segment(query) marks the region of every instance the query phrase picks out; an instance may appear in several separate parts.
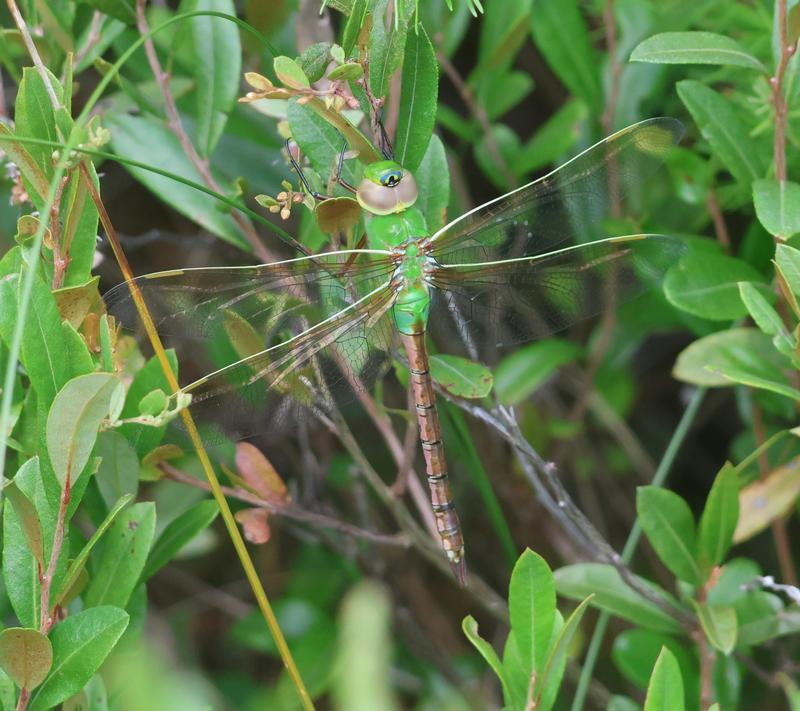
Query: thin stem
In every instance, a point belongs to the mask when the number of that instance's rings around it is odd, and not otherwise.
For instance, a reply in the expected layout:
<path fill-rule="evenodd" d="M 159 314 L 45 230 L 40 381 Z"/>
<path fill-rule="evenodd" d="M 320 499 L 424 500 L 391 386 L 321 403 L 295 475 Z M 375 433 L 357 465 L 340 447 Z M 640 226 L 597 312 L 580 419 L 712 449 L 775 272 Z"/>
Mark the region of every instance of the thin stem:
<path fill-rule="evenodd" d="M 104 15 L 100 10 L 96 10 L 92 17 L 90 28 L 85 44 L 79 49 L 74 58 L 74 65 L 77 67 L 89 53 L 101 38 L 100 28 L 104 17 Z"/>
<path fill-rule="evenodd" d="M 657 487 L 663 486 L 667 476 L 695 418 L 706 393 L 705 388 L 697 388 L 694 393 L 665 451 L 651 484 Z M 589 646 L 573 701 L 571 711 L 582 711 L 595 665 L 610 617 L 604 610 L 599 616 Z M 627 539 L 621 558 L 626 565 L 630 562 L 642 533 L 641 525 L 637 521 Z"/>
<path fill-rule="evenodd" d="M 722 246 L 726 253 L 729 253 L 731 248 L 731 242 L 727 226 L 715 189 L 712 184 L 709 190 L 706 202 L 707 209 L 712 218 L 716 236 L 718 241 Z"/>
<path fill-rule="evenodd" d="M 608 53 L 610 72 L 610 83 L 608 96 L 604 111 L 601 117 L 601 124 L 606 135 L 613 133 L 614 123 L 619 95 L 622 70 L 622 66 L 617 57 L 617 31 L 614 13 L 614 0 L 606 0 L 603 12 L 603 22 L 606 35 L 606 45 Z"/>
<path fill-rule="evenodd" d="M 41 78 L 51 102 L 53 108 L 58 109 L 60 104 L 54 88 L 25 22 L 16 4 L 15 0 L 7 0 L 7 5 L 16 25 L 19 30 L 24 43 L 37 71 Z"/>
<path fill-rule="evenodd" d="M 787 36 L 787 0 L 778 0 L 777 5 L 778 19 L 779 58 L 774 75 L 769 79 L 771 90 L 775 124 L 773 149 L 776 178 L 781 182 L 787 181 L 786 163 L 786 127 L 788 116 L 787 102 L 783 92 L 783 80 L 789 61 L 796 51 L 798 44 L 797 40 L 790 45 Z"/>
<path fill-rule="evenodd" d="M 217 476 L 190 412 L 185 409 L 181 412 L 182 419 L 209 483 L 214 498 L 218 505 L 228 533 L 262 614 L 275 642 L 284 665 L 297 691 L 304 709 L 313 711 L 314 705 L 298 670 L 273 610 L 224 494 Z M 180 388 L 150 314 L 134 279 L 132 271 L 104 205 L 85 165 L 81 162 L 80 167 L 83 179 L 95 205 L 116 259 L 133 295 L 133 300 L 169 386 L 176 393 Z"/>
<path fill-rule="evenodd" d="M 217 192 L 223 192 L 211 172 L 208 160 L 201 158 L 185 130 L 169 85 L 169 75 L 162 70 L 152 39 L 148 37 L 144 42 L 145 52 L 165 104 L 169 128 L 178 139 L 186 155 L 197 170 L 208 187 Z M 231 215 L 237 223 L 246 239 L 259 259 L 268 262 L 277 260 L 262 243 L 252 224 L 241 215 L 235 213 Z M 142 36 L 148 36 L 150 31 L 145 16 L 145 0 L 137 0 L 136 6 L 137 26 Z"/>
<path fill-rule="evenodd" d="M 364 529 L 332 517 L 305 510 L 295 505 L 276 503 L 241 489 L 221 485 L 221 489 L 226 496 L 245 502 L 255 507 L 264 509 L 274 515 L 325 528 L 332 529 L 355 538 L 366 540 L 376 544 L 401 547 L 409 547 L 409 542 L 406 536 L 394 534 L 382 534 Z M 212 491 L 209 483 L 189 475 L 166 463 L 162 463 L 159 467 L 169 479 L 187 485 L 207 491 Z"/>
<path fill-rule="evenodd" d="M 46 636 L 54 624 L 54 620 L 50 610 L 50 600 L 53 580 L 63 544 L 68 505 L 71 497 L 71 475 L 68 467 L 60 502 L 50 557 L 46 571 L 40 578 L 41 593 L 40 598 L 40 632 Z"/>

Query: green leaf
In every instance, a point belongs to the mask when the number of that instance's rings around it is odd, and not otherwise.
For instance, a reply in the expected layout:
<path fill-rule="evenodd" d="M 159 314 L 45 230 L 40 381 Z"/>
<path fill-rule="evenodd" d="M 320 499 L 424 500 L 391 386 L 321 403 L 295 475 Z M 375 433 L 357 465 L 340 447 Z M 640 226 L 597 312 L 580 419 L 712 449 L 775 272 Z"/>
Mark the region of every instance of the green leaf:
<path fill-rule="evenodd" d="M 331 55 L 330 53 L 332 45 L 330 42 L 319 42 L 306 47 L 296 61 L 299 66 L 311 83 L 318 81 L 322 78 L 327 67 L 331 60 Z"/>
<path fill-rule="evenodd" d="M 645 700 L 644 711 L 684 711 L 685 707 L 682 676 L 677 661 L 672 653 L 664 646 L 657 660 L 650 679 Z"/>
<path fill-rule="evenodd" d="M 589 596 L 579 604 L 566 621 L 550 649 L 547 661 L 541 674 L 536 679 L 534 698 L 541 699 L 547 688 L 554 682 L 560 683 L 561 678 L 569 649 L 575 634 L 588 606 L 592 596 Z M 556 673 L 559 669 L 563 670 L 561 674 Z"/>
<path fill-rule="evenodd" d="M 737 471 L 730 463 L 726 463 L 718 473 L 713 484 L 700 519 L 698 534 L 698 557 L 706 572 L 723 561 L 731 545 L 739 516 L 739 489 Z"/>
<path fill-rule="evenodd" d="M 716 649 L 726 655 L 730 654 L 736 645 L 737 631 L 737 619 L 735 609 L 729 606 L 710 606 L 706 604 L 693 602 L 693 606 L 700 622 L 704 633 L 709 643 Z"/>
<path fill-rule="evenodd" d="M 436 134 L 432 135 L 424 156 L 415 174 L 419 195 L 415 205 L 425 217 L 429 232 L 433 233 L 444 225 L 446 221 L 446 209 L 450 199 L 450 180 L 448 163 L 444 146 L 440 138 Z"/>
<path fill-rule="evenodd" d="M 791 291 L 796 297 L 800 297 L 800 250 L 785 244 L 777 244 L 776 251 L 775 261 L 779 269 Z"/>
<path fill-rule="evenodd" d="M 64 701 L 82 688 L 95 673 L 113 648 L 127 626 L 129 618 L 127 613 L 117 607 L 101 606 L 81 611 L 68 617 L 54 627 L 50 637 L 53 649 L 53 661 L 50 673 L 42 685 L 32 695 L 28 710 L 33 711 L 44 711 Z"/>
<path fill-rule="evenodd" d="M 138 489 L 139 462 L 135 450 L 119 432 L 113 431 L 106 431 L 99 434 L 96 446 L 95 453 L 101 460 L 95 479 L 104 502 L 110 508 L 124 495 L 129 494 L 135 497 Z"/>
<path fill-rule="evenodd" d="M 477 71 L 481 73 L 483 78 L 501 74 L 503 70 L 511 65 L 515 56 L 524 42 L 530 25 L 531 0 L 517 0 L 513 3 L 502 0 L 488 0 L 488 11 L 482 21 L 478 53 L 478 64 Z"/>
<path fill-rule="evenodd" d="M 147 361 L 143 367 L 138 370 L 129 388 L 121 415 L 122 419 L 140 415 L 139 404 L 146 395 L 154 390 L 171 391 L 159 360 L 154 356 Z M 167 427 L 154 428 L 136 424 L 126 424 L 119 428 L 120 433 L 124 435 L 136 450 L 137 456 L 141 459 L 159 444 Z M 177 377 L 178 369 L 177 358 L 174 350 L 170 349 L 166 351 L 167 358 L 173 373 Z"/>
<path fill-rule="evenodd" d="M 685 80 L 677 83 L 677 92 L 691 114 L 705 139 L 709 141 L 714 153 L 741 185 L 749 186 L 751 182 L 763 176 L 766 167 L 762 152 L 756 148 L 750 136 L 749 130 L 742 122 L 733 106 L 717 92 L 701 83 L 693 80 Z"/>
<path fill-rule="evenodd" d="M 470 614 L 462 620 L 462 629 L 465 635 L 489 665 L 495 673 L 500 681 L 506 698 L 509 696 L 508 685 L 504 668 L 497 654 L 491 645 L 479 635 L 477 622 Z"/>
<path fill-rule="evenodd" d="M 552 573 L 544 559 L 527 548 L 519 558 L 512 572 L 509 588 L 509 612 L 511 628 L 513 630 L 522 662 L 529 674 L 535 673 L 540 674 L 544 670 L 553 628 L 556 605 L 555 585 Z"/>
<path fill-rule="evenodd" d="M 29 691 L 39 686 L 46 677 L 51 667 L 53 656 L 50 640 L 37 630 L 33 629 L 15 627 L 6 629 L 0 632 L 0 665 L 21 689 L 25 688 Z"/>
<path fill-rule="evenodd" d="M 750 315 L 761 331 L 770 336 L 779 336 L 783 339 L 788 341 L 789 337 L 782 320 L 777 312 L 756 287 L 751 282 L 739 282 L 740 296 Z"/>
<path fill-rule="evenodd" d="M 348 62 L 343 64 L 342 64 L 329 72 L 328 77 L 331 81 L 354 81 L 360 79 L 363 75 L 363 68 L 358 62 Z"/>
<path fill-rule="evenodd" d="M 34 281 L 31 302 L 22 338 L 21 359 L 42 406 L 48 407 L 62 386 L 68 381 L 71 375 L 63 365 L 68 362 L 67 353 L 61 326 L 61 319 L 52 293 L 44 281 L 37 276 Z"/>
<path fill-rule="evenodd" d="M 733 369 L 750 373 L 760 378 L 781 381 L 785 378 L 782 371 L 789 366 L 789 361 L 774 348 L 770 338 L 759 330 L 754 328 L 732 328 L 696 340 L 679 355 L 673 373 L 674 377 L 685 382 L 710 387 L 731 386 L 731 381 L 720 374 L 724 370 Z"/>
<path fill-rule="evenodd" d="M 759 389 L 770 391 L 800 402 L 800 390 L 789 385 L 784 382 L 773 380 L 756 375 L 749 371 L 734 367 L 728 366 L 715 366 L 707 365 L 708 370 L 734 384 L 740 384 Z"/>
<path fill-rule="evenodd" d="M 28 627 L 36 627 L 39 623 L 40 588 L 37 562 L 28 545 L 22 525 L 13 506 L 3 506 L 3 529 L 2 572 L 5 592 L 21 625 Z M 19 469 L 14 478 L 14 485 L 36 506 L 45 544 L 52 540 L 54 519 L 49 509 L 49 505 L 43 491 L 43 478 L 38 457 L 31 458 Z"/>
<path fill-rule="evenodd" d="M 577 359 L 582 354 L 582 348 L 574 342 L 553 338 L 524 346 L 502 360 L 495 368 L 495 386 L 498 398 L 504 405 L 517 405 L 528 397 L 548 378 L 560 367 Z"/>
<path fill-rule="evenodd" d="M 297 62 L 289 57 L 285 56 L 279 56 L 274 58 L 273 65 L 277 77 L 286 87 L 294 89 L 306 89 L 310 87 L 310 82 Z"/>
<path fill-rule="evenodd" d="M 42 532 L 38 514 L 33 504 L 23 492 L 12 481 L 2 489 L 2 493 L 7 497 L 13 507 L 30 550 L 42 569 L 46 569 L 42 539 Z"/>
<path fill-rule="evenodd" d="M 293 137 L 303 152 L 309 159 L 312 166 L 324 181 L 333 175 L 341 152 L 343 148 L 343 139 L 339 131 L 308 105 L 299 103 L 295 98 L 287 103 L 287 116 Z M 346 161 L 343 166 L 342 177 L 349 182 L 354 182 L 355 174 L 351 165 Z"/>
<path fill-rule="evenodd" d="M 585 23 L 579 11 L 576 0 L 534 0 L 531 15 L 531 19 L 534 42 L 555 74 L 559 77 L 572 94 L 583 100 L 591 109 L 594 114 L 599 115 L 602 111 L 603 100 L 600 76 L 601 64 L 594 49 Z"/>
<path fill-rule="evenodd" d="M 168 524 L 155 543 L 149 556 L 145 567 L 141 575 L 141 581 L 145 581 L 176 556 L 185 545 L 213 522 L 219 512 L 216 502 L 212 500 L 203 500 L 178 516 Z"/>
<path fill-rule="evenodd" d="M 109 413 L 114 399 L 119 397 L 123 391 L 122 383 L 114 375 L 107 373 L 92 373 L 71 379 L 58 393 L 48 415 L 46 432 L 47 450 L 57 478 L 63 488 L 68 478 L 74 483 L 86 464 L 96 441 L 99 426 Z"/>
<path fill-rule="evenodd" d="M 479 92 L 479 102 L 481 106 L 486 107 L 486 114 L 489 121 L 495 121 L 512 109 L 524 99 L 532 91 L 534 83 L 529 74 L 518 71 L 511 71 L 503 73 L 490 73 L 481 84 Z"/>
<path fill-rule="evenodd" d="M 789 181 L 779 181 L 772 179 L 761 179 L 753 182 L 753 198 L 757 216 L 762 225 L 770 234 L 786 239 L 800 232 L 800 184 Z"/>
<path fill-rule="evenodd" d="M 358 38 L 358 36 L 364 24 L 371 5 L 370 0 L 353 0 L 352 7 L 343 31 L 341 45 L 343 49 L 345 58 L 349 58 Z"/>
<path fill-rule="evenodd" d="M 410 33 L 406 41 L 402 71 L 401 92 L 399 107 L 399 117 L 395 145 L 396 160 L 405 168 L 413 173 L 417 170 L 424 156 L 434 129 L 436 116 L 438 93 L 438 64 L 433 47 L 424 28 L 420 25 L 417 32 Z"/>
<path fill-rule="evenodd" d="M 102 555 L 89 585 L 84 595 L 85 604 L 89 607 L 109 604 L 124 608 L 139 580 L 149 553 L 155 530 L 155 505 L 151 502 L 140 502 L 132 506 L 117 517 L 106 537 Z"/>
<path fill-rule="evenodd" d="M 80 577 L 90 553 L 105 532 L 113 522 L 119 512 L 133 499 L 133 495 L 125 495 L 116 502 L 100 525 L 86 543 L 78 555 L 70 564 L 64 579 L 59 587 L 59 591 L 55 598 L 56 604 L 60 603 L 61 599 L 68 593 Z"/>
<path fill-rule="evenodd" d="M 682 629 L 679 623 L 658 606 L 634 591 L 623 581 L 616 570 L 611 565 L 590 563 L 584 563 L 562 567 L 554 572 L 557 592 L 568 598 L 580 601 L 593 594 L 591 605 L 627 620 L 645 628 L 670 633 L 679 633 Z M 635 576 L 640 584 L 648 588 L 656 595 L 667 601 L 674 602 L 670 595 L 654 584 Z"/>
<path fill-rule="evenodd" d="M 112 17 L 131 25 L 135 24 L 136 18 L 134 0 L 81 0 L 86 4 Z"/>
<path fill-rule="evenodd" d="M 510 128 L 502 123 L 491 126 L 491 134 L 485 134 L 480 137 L 474 148 L 476 160 L 484 173 L 499 190 L 507 191 L 518 180 L 516 159 L 521 150 L 520 140 L 516 133 Z"/>
<path fill-rule="evenodd" d="M 670 64 L 698 64 L 731 65 L 750 68 L 764 72 L 765 68 L 759 60 L 747 52 L 739 43 L 727 36 L 709 32 L 693 31 L 691 32 L 667 32 L 654 35 L 641 42 L 631 53 L 630 61 Z"/>
<path fill-rule="evenodd" d="M 483 398 L 491 391 L 493 380 L 491 372 L 485 365 L 457 356 L 436 354 L 429 357 L 430 368 L 432 379 L 445 390 L 454 396 L 466 398 Z"/>
<path fill-rule="evenodd" d="M 370 35 L 368 51 L 369 61 L 369 86 L 373 95 L 380 98 L 385 97 L 388 91 L 389 81 L 402 62 L 408 27 L 408 22 L 402 20 L 398 23 L 391 21 L 387 30 L 384 18 L 390 0 L 379 0 L 374 4 L 373 13 L 373 23 Z"/>
<path fill-rule="evenodd" d="M 738 283 L 743 281 L 761 282 L 762 278 L 758 271 L 745 262 L 729 256 L 705 253 L 698 250 L 692 250 L 672 268 L 668 272 L 664 281 L 664 291 L 667 298 L 673 305 L 697 316 L 716 321 L 725 321 L 746 316 L 747 310 L 740 298 Z"/>
<path fill-rule="evenodd" d="M 194 53 L 195 100 L 197 121 L 196 130 L 196 144 L 201 155 L 206 156 L 212 153 L 225 128 L 229 114 L 236 103 L 241 71 L 241 50 L 238 25 L 218 17 L 200 16 L 190 19 L 191 36 Z M 233 0 L 192 0 L 186 11 L 211 10 L 237 16 Z"/>
<path fill-rule="evenodd" d="M 702 584 L 702 576 L 695 557 L 696 541 L 695 524 L 692 513 L 684 499 L 672 491 L 652 486 L 644 486 L 637 489 L 637 511 L 638 519 L 648 539 L 663 563 L 680 579 L 693 585 Z"/>
<path fill-rule="evenodd" d="M 580 126 L 586 120 L 587 112 L 586 103 L 576 99 L 567 102 L 552 115 L 546 121 L 536 132 L 522 148 L 518 156 L 518 171 L 523 175 L 550 165 L 571 151 L 581 133 Z"/>
<path fill-rule="evenodd" d="M 111 145 L 114 152 L 121 157 L 140 161 L 171 172 L 196 183 L 204 184 L 202 177 L 183 151 L 178 139 L 161 120 L 151 116 L 135 116 L 127 114 L 114 114 L 106 117 L 105 122 L 112 134 Z M 231 215 L 220 210 L 220 204 L 215 198 L 166 177 L 138 168 L 124 165 L 134 178 L 159 198 L 186 217 L 224 240 L 245 251 L 251 249 Z M 223 192 L 227 192 L 224 181 L 217 180 L 223 184 Z"/>

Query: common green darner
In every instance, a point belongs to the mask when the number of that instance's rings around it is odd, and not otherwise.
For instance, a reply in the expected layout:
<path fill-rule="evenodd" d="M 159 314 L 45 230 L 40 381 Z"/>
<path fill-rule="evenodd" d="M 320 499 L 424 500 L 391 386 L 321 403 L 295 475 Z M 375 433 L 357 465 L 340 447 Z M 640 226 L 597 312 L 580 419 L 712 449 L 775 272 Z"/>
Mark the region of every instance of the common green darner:
<path fill-rule="evenodd" d="M 223 421 L 235 436 L 276 426 L 294 401 L 317 406 L 320 382 L 325 393 L 342 381 L 355 388 L 368 388 L 380 376 L 397 339 L 406 353 L 434 515 L 443 548 L 460 582 L 465 582 L 464 542 L 450 491 L 426 343 L 428 324 L 449 332 L 439 344 L 466 343 L 468 353 L 477 354 L 479 346 L 497 347 L 541 337 L 638 294 L 659 280 L 684 249 L 676 238 L 652 234 L 610 235 L 608 217 L 626 214 L 640 187 L 683 133 L 675 119 L 659 118 L 642 122 L 615 133 L 542 178 L 467 212 L 431 235 L 421 212 L 413 206 L 418 192 L 413 176 L 392 160 L 369 164 L 355 193 L 368 214 L 366 248 L 325 253 L 256 266 L 181 269 L 140 276 L 137 281 L 162 337 L 190 337 L 210 344 L 215 370 L 181 389 L 192 396 L 192 411 Z M 127 285 L 121 285 L 105 295 L 109 310 L 124 323 L 134 323 L 135 313 Z M 268 418 L 254 421 L 252 412 L 264 408 Z"/>

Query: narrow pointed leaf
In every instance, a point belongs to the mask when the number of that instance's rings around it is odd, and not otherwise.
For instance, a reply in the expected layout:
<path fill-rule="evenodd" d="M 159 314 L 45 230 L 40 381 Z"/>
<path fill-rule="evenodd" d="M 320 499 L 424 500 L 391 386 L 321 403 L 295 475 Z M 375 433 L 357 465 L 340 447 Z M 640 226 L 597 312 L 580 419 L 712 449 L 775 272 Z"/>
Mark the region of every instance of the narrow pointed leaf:
<path fill-rule="evenodd" d="M 695 603 L 694 607 L 706 638 L 713 647 L 724 654 L 728 655 L 732 652 L 736 644 L 737 634 L 737 617 L 734 608 L 730 606 L 713 606 Z"/>
<path fill-rule="evenodd" d="M 508 686 L 503 665 L 494 649 L 489 642 L 480 637 L 476 620 L 469 614 L 462 622 L 462 629 L 465 635 L 493 670 L 499 679 L 504 690 L 504 696 L 508 697 Z"/>
<path fill-rule="evenodd" d="M 13 507 L 25 536 L 30 550 L 42 568 L 45 568 L 41 526 L 38 514 L 33 504 L 21 490 L 11 481 L 2 491 Z"/>
<path fill-rule="evenodd" d="M 665 646 L 655 663 L 648 687 L 643 711 L 684 711 L 685 707 L 684 703 L 683 682 L 678 663 L 673 654 Z"/>
<path fill-rule="evenodd" d="M 750 539 L 769 526 L 772 522 L 785 516 L 792 508 L 800 495 L 800 461 L 795 458 L 771 472 L 766 478 L 755 481 L 742 488 L 739 494 L 739 507 L 740 513 L 732 541 L 737 543 Z"/>
<path fill-rule="evenodd" d="M 698 534 L 698 556 L 705 568 L 706 572 L 723 561 L 731 545 L 739 516 L 739 494 L 738 477 L 735 469 L 730 463 L 726 463 L 717 475 L 713 484 L 700 519 Z"/>
<path fill-rule="evenodd" d="M 667 32 L 654 35 L 641 42 L 631 53 L 630 61 L 672 64 L 706 64 L 739 66 L 764 71 L 764 67 L 760 61 L 745 50 L 738 42 L 724 35 L 708 32 L 694 31 L 690 32 Z"/>

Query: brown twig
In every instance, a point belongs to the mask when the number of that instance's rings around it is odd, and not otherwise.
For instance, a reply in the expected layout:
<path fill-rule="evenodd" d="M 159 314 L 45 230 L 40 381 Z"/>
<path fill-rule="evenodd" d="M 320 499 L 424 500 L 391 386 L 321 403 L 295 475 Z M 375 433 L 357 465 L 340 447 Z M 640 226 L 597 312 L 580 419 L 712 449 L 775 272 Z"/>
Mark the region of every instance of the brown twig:
<path fill-rule="evenodd" d="M 89 33 L 85 44 L 79 49 L 74 58 L 74 65 L 78 66 L 100 40 L 101 36 L 100 28 L 104 15 L 101 11 L 96 10 L 92 17 Z"/>
<path fill-rule="evenodd" d="M 713 184 L 709 189 L 706 204 L 713 223 L 717 239 L 726 253 L 730 252 L 731 243 L 727 225 L 715 190 Z"/>
<path fill-rule="evenodd" d="M 332 529 L 355 538 L 366 540 L 376 544 L 400 547 L 408 547 L 409 543 L 407 537 L 401 534 L 382 534 L 357 527 L 338 519 L 321 514 L 305 510 L 295 505 L 272 502 L 242 489 L 223 486 L 221 488 L 227 497 L 239 500 L 258 508 L 265 509 L 273 515 L 283 517 L 316 526 Z M 209 483 L 187 474 L 163 461 L 158 467 L 171 480 L 207 491 L 211 490 Z"/>
<path fill-rule="evenodd" d="M 789 45 L 787 34 L 787 0 L 778 0 L 777 5 L 778 19 L 779 59 L 773 76 L 769 79 L 775 120 L 774 140 L 773 147 L 776 178 L 783 183 L 787 178 L 786 163 L 786 128 L 788 117 L 788 108 L 786 99 L 783 93 L 783 80 L 789 61 L 797 50 L 798 40 Z"/>
<path fill-rule="evenodd" d="M 27 50 L 33 62 L 35 67 L 41 78 L 51 102 L 53 108 L 57 109 L 60 105 L 57 95 L 51 81 L 26 24 L 16 4 L 15 0 L 7 0 L 7 5 L 20 33 Z"/>
<path fill-rule="evenodd" d="M 63 544 L 68 505 L 71 497 L 71 474 L 68 468 L 61 496 L 58 514 L 50 557 L 46 571 L 39 576 L 40 588 L 40 632 L 47 636 L 55 621 L 50 610 L 50 601 L 53 581 Z"/>
<path fill-rule="evenodd" d="M 178 139 L 186 155 L 199 173 L 204 183 L 211 189 L 219 193 L 223 192 L 212 174 L 208 160 L 201 157 L 184 129 L 176 104 L 169 85 L 169 76 L 161 67 L 152 38 L 144 40 L 145 53 L 165 104 L 168 127 Z M 258 258 L 265 262 L 276 261 L 275 257 L 262 243 L 252 224 L 243 216 L 235 212 L 230 213 Z M 150 31 L 145 15 L 146 0 L 136 0 L 137 27 L 142 37 Z"/>

